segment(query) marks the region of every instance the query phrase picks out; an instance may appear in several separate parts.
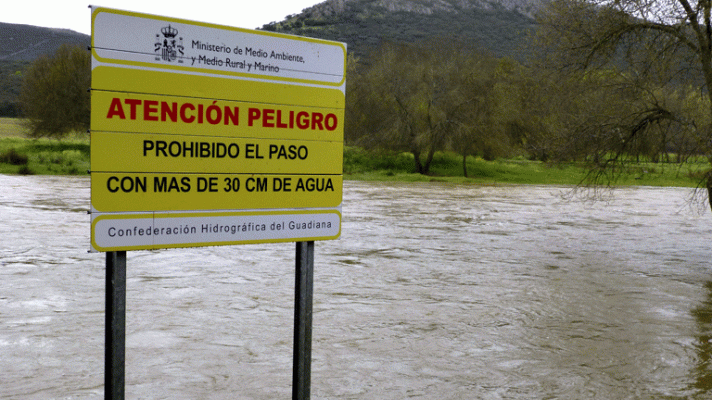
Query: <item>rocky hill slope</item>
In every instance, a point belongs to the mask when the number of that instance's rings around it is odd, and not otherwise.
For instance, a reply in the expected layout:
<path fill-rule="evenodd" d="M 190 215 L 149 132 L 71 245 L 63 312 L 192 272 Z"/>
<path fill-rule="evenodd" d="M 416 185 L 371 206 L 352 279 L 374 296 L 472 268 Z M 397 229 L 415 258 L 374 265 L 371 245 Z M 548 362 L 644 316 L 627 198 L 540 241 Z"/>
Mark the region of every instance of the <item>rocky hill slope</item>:
<path fill-rule="evenodd" d="M 367 54 L 368 50 L 385 40 L 411 42 L 424 39 L 456 37 L 469 42 L 472 46 L 487 50 L 498 56 L 506 56 L 521 60 L 528 54 L 527 37 L 535 26 L 534 15 L 542 5 L 542 0 L 328 0 L 305 9 L 301 13 L 289 16 L 283 21 L 264 25 L 261 29 L 291 34 L 341 41 L 348 44 L 349 51 L 361 56 Z"/>

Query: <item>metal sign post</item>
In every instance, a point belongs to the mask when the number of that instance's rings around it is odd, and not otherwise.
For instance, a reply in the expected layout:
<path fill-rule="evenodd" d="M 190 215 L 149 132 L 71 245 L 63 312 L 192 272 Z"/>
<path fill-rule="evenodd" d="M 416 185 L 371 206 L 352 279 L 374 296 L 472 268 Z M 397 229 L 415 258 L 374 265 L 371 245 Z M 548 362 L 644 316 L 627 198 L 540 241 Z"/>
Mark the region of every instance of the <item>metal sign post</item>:
<path fill-rule="evenodd" d="M 126 304 L 126 251 L 106 252 L 106 298 L 105 343 L 105 400 L 123 400 L 125 395 L 125 338 Z M 295 297 L 292 400 L 310 400 L 311 370 L 312 319 L 314 256 L 314 241 L 296 243 L 295 271 Z"/>
<path fill-rule="evenodd" d="M 292 400 L 308 400 L 310 395 L 312 325 L 313 283 L 314 257 L 314 241 L 296 243 L 296 269 L 295 292 L 294 337 L 293 364 L 293 381 Z"/>
<path fill-rule="evenodd" d="M 105 400 L 123 400 L 125 385 L 125 343 L 126 299 L 126 251 L 106 252 L 106 291 L 105 334 Z"/>

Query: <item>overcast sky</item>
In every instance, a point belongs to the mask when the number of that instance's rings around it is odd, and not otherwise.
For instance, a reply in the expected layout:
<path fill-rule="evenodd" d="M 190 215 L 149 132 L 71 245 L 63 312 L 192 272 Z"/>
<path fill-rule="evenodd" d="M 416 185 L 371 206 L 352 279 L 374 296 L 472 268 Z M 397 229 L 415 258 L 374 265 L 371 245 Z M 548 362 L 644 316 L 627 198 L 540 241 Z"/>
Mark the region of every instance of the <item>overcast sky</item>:
<path fill-rule="evenodd" d="M 305 9 L 324 0 L 204 0 L 190 1 L 142 0 L 99 0 L 95 2 L 83 0 L 9 0 L 4 2 L 0 16 L 0 22 L 69 29 L 86 34 L 90 34 L 91 24 L 89 5 L 125 10 L 244 28 L 253 29 L 273 21 L 281 21 L 288 15 L 299 13 Z"/>

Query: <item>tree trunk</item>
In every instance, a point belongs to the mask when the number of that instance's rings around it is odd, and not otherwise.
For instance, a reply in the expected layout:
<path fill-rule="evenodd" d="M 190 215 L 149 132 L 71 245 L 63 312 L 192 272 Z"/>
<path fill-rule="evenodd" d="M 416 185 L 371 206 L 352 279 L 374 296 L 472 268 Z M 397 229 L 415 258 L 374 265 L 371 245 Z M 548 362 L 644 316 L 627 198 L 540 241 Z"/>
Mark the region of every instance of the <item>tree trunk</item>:
<path fill-rule="evenodd" d="M 463 169 L 464 177 L 467 178 L 468 178 L 467 161 L 467 157 L 468 157 L 467 153 L 464 153 L 463 158 Z"/>
<path fill-rule="evenodd" d="M 423 170 L 422 174 L 428 174 L 429 172 L 430 166 L 434 156 L 435 151 L 435 147 L 434 145 L 429 149 L 426 160 L 423 166 Z"/>
<path fill-rule="evenodd" d="M 410 151 L 413 155 L 417 174 L 418 173 L 423 174 L 423 167 L 422 163 L 420 159 L 420 150 L 418 149 L 414 149 Z"/>

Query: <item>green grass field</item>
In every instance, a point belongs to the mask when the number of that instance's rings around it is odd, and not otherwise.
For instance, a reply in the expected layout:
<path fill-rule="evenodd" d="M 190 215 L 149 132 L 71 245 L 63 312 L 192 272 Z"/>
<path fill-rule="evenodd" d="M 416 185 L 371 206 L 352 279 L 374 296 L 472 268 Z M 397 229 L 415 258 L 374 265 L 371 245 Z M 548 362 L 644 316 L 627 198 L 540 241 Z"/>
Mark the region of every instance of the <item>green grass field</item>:
<path fill-rule="evenodd" d="M 431 168 L 431 174 L 427 176 L 415 173 L 412 155 L 406 153 L 396 154 L 378 154 L 370 153 L 358 148 L 346 147 L 344 154 L 344 173 L 346 179 L 380 181 L 412 181 L 425 182 L 430 181 L 477 184 L 538 184 L 579 185 L 584 177 L 585 171 L 574 164 L 554 165 L 523 159 L 504 159 L 493 161 L 486 161 L 480 158 L 468 157 L 468 178 L 463 177 L 462 157 L 453 153 L 443 152 L 435 155 Z M 632 165 L 626 175 L 620 177 L 614 184 L 622 186 L 632 185 L 693 187 L 698 186 L 704 172 L 710 168 L 705 160 L 700 159 L 693 163 L 684 164 L 662 163 L 641 163 Z"/>
<path fill-rule="evenodd" d="M 0 138 L 9 137 L 24 137 L 25 130 L 21 125 L 20 120 L 15 118 L 0 118 Z"/>
<path fill-rule="evenodd" d="M 8 118 L 0 118 L 0 173 L 11 174 L 73 175 L 79 175 L 86 174 L 90 167 L 90 153 L 89 139 L 87 135 L 76 135 L 60 141 L 53 139 L 25 139 L 25 131 L 18 119 Z"/>

